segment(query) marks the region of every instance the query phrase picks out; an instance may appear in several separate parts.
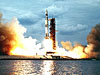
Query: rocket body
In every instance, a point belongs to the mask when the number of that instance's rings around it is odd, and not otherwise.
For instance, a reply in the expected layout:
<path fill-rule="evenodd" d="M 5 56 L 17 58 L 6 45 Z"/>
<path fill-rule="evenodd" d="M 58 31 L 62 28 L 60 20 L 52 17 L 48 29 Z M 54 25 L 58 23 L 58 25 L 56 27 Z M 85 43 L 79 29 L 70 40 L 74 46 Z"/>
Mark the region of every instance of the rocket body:
<path fill-rule="evenodd" d="M 48 28 L 48 11 L 46 9 L 45 18 L 45 38 L 48 39 L 49 39 Z"/>

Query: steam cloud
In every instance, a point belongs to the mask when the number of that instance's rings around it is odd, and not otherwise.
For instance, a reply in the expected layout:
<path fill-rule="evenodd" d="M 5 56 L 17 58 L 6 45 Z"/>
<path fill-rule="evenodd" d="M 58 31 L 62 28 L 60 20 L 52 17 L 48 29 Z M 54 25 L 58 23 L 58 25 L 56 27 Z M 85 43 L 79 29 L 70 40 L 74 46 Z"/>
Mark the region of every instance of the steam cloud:
<path fill-rule="evenodd" d="M 78 44 L 78 43 L 73 46 L 72 45 L 70 41 L 65 41 L 67 42 L 62 41 L 61 43 L 63 47 L 64 48 L 70 51 L 75 52 L 78 54 L 82 54 L 79 56 L 83 55 L 83 59 L 84 57 L 87 58 L 95 58 L 100 57 L 100 24 L 96 24 L 96 26 L 92 28 L 92 29 L 88 36 L 87 37 L 87 41 L 88 45 L 86 46 L 81 45 L 83 44 Z"/>

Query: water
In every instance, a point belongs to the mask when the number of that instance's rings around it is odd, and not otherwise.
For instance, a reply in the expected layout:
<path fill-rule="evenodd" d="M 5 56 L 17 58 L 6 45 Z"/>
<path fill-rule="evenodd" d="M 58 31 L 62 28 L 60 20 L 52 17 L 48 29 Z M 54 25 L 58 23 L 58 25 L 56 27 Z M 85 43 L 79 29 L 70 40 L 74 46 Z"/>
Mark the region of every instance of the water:
<path fill-rule="evenodd" d="M 76 60 L 78 61 L 72 60 L 0 60 L 0 75 L 100 75 L 100 61 L 98 60 L 99 61 L 87 60 L 78 60 L 80 61 Z"/>

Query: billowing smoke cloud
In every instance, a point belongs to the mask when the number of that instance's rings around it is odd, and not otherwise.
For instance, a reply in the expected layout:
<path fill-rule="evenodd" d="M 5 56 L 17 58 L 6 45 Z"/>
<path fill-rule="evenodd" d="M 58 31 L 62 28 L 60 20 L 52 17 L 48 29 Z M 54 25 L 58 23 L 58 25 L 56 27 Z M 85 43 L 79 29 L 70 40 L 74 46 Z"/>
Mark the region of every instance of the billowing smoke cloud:
<path fill-rule="evenodd" d="M 81 58 L 95 58 L 100 57 L 100 24 L 98 24 L 94 27 L 93 27 L 91 31 L 87 37 L 87 41 L 88 45 L 86 46 L 81 45 L 83 44 L 78 44 L 78 43 L 73 46 L 72 45 L 70 41 L 63 42 L 63 40 L 61 43 L 63 47 L 64 48 L 70 51 L 74 52 L 79 55 L 80 55 Z"/>
<path fill-rule="evenodd" d="M 40 44 L 37 44 L 37 40 L 35 39 L 30 38 L 32 37 L 26 38 L 24 36 L 25 31 L 26 33 L 26 28 L 25 28 L 21 25 L 19 23 L 17 19 L 18 18 L 13 18 L 11 22 L 4 23 L 2 18 L 2 14 L 0 14 L 0 54 L 5 54 L 10 55 L 11 50 L 17 49 L 16 48 L 20 51 L 20 54 L 19 55 L 24 54 L 23 49 L 25 49 L 26 50 L 26 54 L 30 53 L 28 54 L 31 55 L 29 54 L 34 54 L 35 49 L 36 50 L 39 50 L 40 46 L 41 48 Z M 28 49 L 30 50 L 28 51 L 32 50 L 34 51 L 29 52 L 31 53 L 27 52 L 27 48 Z M 15 52 L 15 55 L 18 55 L 17 53 L 19 52 Z M 18 47 L 19 47 L 21 48 L 17 48 Z"/>
<path fill-rule="evenodd" d="M 22 36 L 23 34 L 26 30 L 25 28 L 20 25 L 19 24 L 19 23 L 15 17 L 11 22 L 5 23 L 3 23 L 2 16 L 2 14 L 0 14 L 0 54 L 9 54 L 9 51 L 17 45 L 22 38 L 25 38 Z"/>
<path fill-rule="evenodd" d="M 100 54 L 100 24 L 96 24 L 96 26 L 92 28 L 92 30 L 91 31 L 87 37 L 87 41 L 89 45 L 93 45 L 91 46 L 93 47 L 91 51 L 96 53 L 98 57 Z"/>

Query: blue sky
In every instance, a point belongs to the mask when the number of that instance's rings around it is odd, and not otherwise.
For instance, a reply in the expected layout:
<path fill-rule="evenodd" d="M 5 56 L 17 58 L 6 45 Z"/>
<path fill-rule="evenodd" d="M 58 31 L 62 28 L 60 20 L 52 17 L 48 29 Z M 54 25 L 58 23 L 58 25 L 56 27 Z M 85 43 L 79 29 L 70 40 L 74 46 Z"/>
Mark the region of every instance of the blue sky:
<path fill-rule="evenodd" d="M 92 27 L 96 24 L 100 23 L 100 0 L 0 0 L 0 11 L 3 15 L 3 18 L 7 19 L 5 20 L 10 20 L 14 17 L 18 17 L 17 18 L 22 25 L 27 28 L 27 32 L 25 34 L 26 37 L 31 36 L 41 41 L 43 40 L 45 35 L 44 31 L 45 23 L 45 9 L 48 9 L 49 17 L 50 18 L 55 17 L 56 19 L 56 26 L 58 31 L 57 34 L 57 39 L 60 44 L 60 41 L 67 41 L 76 42 L 76 41 L 86 45 L 86 38 L 89 33 L 90 32 Z"/>

